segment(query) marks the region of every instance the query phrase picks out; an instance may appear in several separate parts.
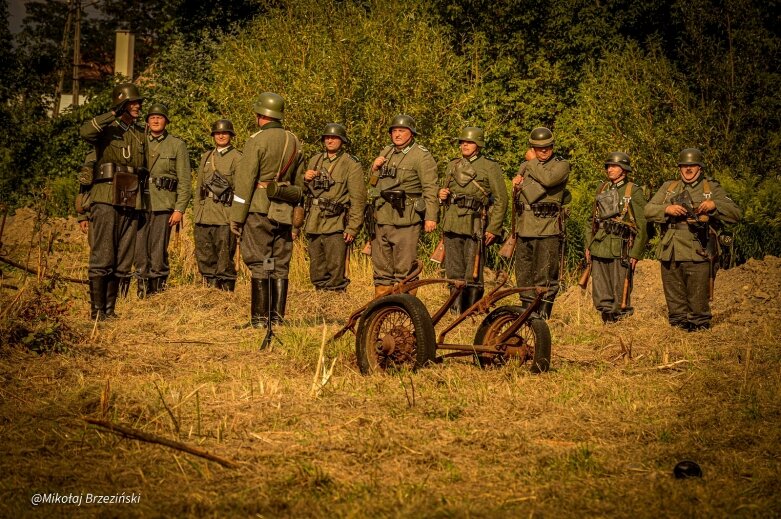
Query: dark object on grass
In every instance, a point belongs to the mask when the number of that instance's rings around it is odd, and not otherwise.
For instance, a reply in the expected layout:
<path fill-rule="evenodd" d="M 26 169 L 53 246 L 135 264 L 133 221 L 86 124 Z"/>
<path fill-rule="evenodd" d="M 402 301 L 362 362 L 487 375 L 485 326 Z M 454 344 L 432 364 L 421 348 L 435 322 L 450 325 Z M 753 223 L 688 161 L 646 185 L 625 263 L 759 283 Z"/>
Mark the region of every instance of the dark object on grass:
<path fill-rule="evenodd" d="M 684 460 L 679 462 L 674 468 L 673 473 L 677 479 L 684 479 L 694 477 L 700 477 L 704 476 L 700 467 L 696 462 L 688 460 Z"/>

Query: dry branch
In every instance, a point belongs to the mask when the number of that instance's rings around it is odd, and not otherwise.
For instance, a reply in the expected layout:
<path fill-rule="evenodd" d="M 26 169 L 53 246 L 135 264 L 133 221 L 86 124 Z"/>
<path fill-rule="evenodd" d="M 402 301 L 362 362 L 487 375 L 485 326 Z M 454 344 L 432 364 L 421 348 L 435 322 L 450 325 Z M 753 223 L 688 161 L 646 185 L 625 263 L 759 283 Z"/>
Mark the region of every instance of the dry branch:
<path fill-rule="evenodd" d="M 69 277 L 56 274 L 41 273 L 42 268 L 38 271 L 31 269 L 21 264 L 4 257 L 0 255 L 0 261 L 16 268 L 22 270 L 40 277 L 54 278 L 55 277 L 62 280 L 73 283 L 88 284 L 88 280 Z"/>
<path fill-rule="evenodd" d="M 239 464 L 217 456 L 208 452 L 180 442 L 168 439 L 125 426 L 106 421 L 89 418 L 83 418 L 86 422 L 97 426 L 119 435 L 144 442 L 157 444 L 194 455 L 217 463 L 227 468 L 237 468 Z"/>

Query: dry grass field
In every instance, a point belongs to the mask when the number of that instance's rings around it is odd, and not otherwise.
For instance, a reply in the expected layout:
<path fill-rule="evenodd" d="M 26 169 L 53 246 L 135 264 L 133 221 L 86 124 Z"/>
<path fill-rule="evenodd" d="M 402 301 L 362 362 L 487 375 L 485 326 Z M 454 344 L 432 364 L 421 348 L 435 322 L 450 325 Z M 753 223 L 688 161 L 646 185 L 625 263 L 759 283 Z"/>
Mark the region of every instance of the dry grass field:
<path fill-rule="evenodd" d="M 346 295 L 318 295 L 308 285 L 303 249 L 297 244 L 288 309 L 289 322 L 270 349 L 258 351 L 262 333 L 238 328 L 248 320 L 249 290 L 245 272 L 233 295 L 210 290 L 197 283 L 189 228 L 172 241 L 173 286 L 165 293 L 140 301 L 133 294 L 118 303 L 119 320 L 94 325 L 88 318 L 87 285 L 33 276 L 4 265 L 0 299 L 0 516 L 342 517 L 778 517 L 781 510 L 781 259 L 770 257 L 718 273 L 713 330 L 688 334 L 668 327 L 657 262 L 641 261 L 636 276 L 635 315 L 620 325 L 602 325 L 588 294 L 573 286 L 559 297 L 550 324 L 553 337 L 552 372 L 532 376 L 525 365 L 482 370 L 467 358 L 448 360 L 414 373 L 405 371 L 364 377 L 357 371 L 352 334 L 326 347 L 324 362 L 334 373 L 321 389 L 312 391 L 324 329 L 330 335 L 371 296 L 369 265 L 356 255 L 352 265 L 353 281 Z M 2 256 L 58 276 L 86 278 L 86 241 L 73 220 L 38 222 L 32 211 L 19 211 L 4 227 Z M 231 468 L 164 445 L 129 439 L 85 421 L 103 420 L 207 451 L 232 464 Z M 678 480 L 671 474 L 676 462 L 695 459 L 704 477 Z M 82 504 L 30 503 L 35 495 L 82 496 Z M 87 495 L 132 496 L 134 503 L 87 504 Z M 422 288 L 418 296 L 431 305 L 444 300 L 443 289 Z M 471 341 L 477 322 L 459 331 L 461 341 Z"/>

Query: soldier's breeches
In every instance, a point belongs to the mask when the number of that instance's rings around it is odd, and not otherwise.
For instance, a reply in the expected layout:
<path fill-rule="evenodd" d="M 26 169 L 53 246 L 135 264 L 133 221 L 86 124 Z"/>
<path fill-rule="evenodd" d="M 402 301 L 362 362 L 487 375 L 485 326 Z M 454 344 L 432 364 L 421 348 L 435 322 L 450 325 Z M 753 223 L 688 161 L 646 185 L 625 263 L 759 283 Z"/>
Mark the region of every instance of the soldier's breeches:
<path fill-rule="evenodd" d="M 677 326 L 686 324 L 701 325 L 708 324 L 712 316 L 708 298 L 710 267 L 709 262 L 688 262 L 662 261 L 661 266 L 662 281 L 668 310 L 668 319 L 671 325 Z"/>
<path fill-rule="evenodd" d="M 444 235 L 445 257 L 445 269 L 447 278 L 452 279 L 460 279 L 469 282 L 482 282 L 482 257 L 479 258 L 481 264 L 478 267 L 478 274 L 477 279 L 473 278 L 474 268 L 477 249 L 479 245 L 478 241 L 470 235 L 464 235 L 447 232 Z"/>
<path fill-rule="evenodd" d="M 621 259 L 617 258 L 611 259 L 592 257 L 592 298 L 596 309 L 601 312 L 609 312 L 618 314 L 631 315 L 633 311 L 631 304 L 632 281 L 631 276 L 627 297 L 627 307 L 622 312 L 621 307 L 626 276 L 628 267 L 623 265 Z"/>
<path fill-rule="evenodd" d="M 516 282 L 518 287 L 526 287 L 539 286 L 548 287 L 544 297 L 544 301 L 553 302 L 559 289 L 560 238 L 556 236 L 537 238 L 518 238 L 515 251 L 515 266 Z M 523 301 L 530 302 L 535 298 L 535 290 L 521 292 L 520 296 Z"/>
<path fill-rule="evenodd" d="M 235 260 L 236 246 L 236 236 L 230 230 L 229 225 L 210 225 L 196 224 L 194 231 L 196 259 L 200 273 L 203 277 L 227 280 L 236 280 Z"/>
<path fill-rule="evenodd" d="M 392 285 L 411 274 L 415 267 L 415 261 L 417 257 L 417 247 L 420 231 L 419 225 L 401 227 L 377 224 L 375 238 L 372 242 L 372 260 L 375 285 Z"/>
<path fill-rule="evenodd" d="M 133 257 L 138 221 L 138 216 L 136 210 L 100 203 L 95 203 L 90 207 L 89 228 L 89 237 L 90 251 L 88 273 L 89 279 L 114 275 L 118 278 L 126 278 L 130 276 L 133 262 Z"/>
<path fill-rule="evenodd" d="M 136 271 L 139 278 L 146 279 L 165 277 L 169 276 L 168 247 L 172 228 L 167 224 L 173 211 L 146 211 L 140 213 L 135 250 L 135 259 Z"/>
<path fill-rule="evenodd" d="M 316 289 L 325 290 L 344 290 L 351 281 L 344 277 L 347 246 L 342 232 L 325 234 L 307 234 L 308 248 L 310 259 L 310 279 Z"/>
<path fill-rule="evenodd" d="M 266 215 L 258 213 L 249 213 L 243 228 L 241 247 L 242 259 L 250 270 L 252 278 L 259 279 L 269 278 L 274 279 L 287 279 L 289 274 L 289 266 L 293 250 L 292 229 L 291 225 L 278 224 L 268 219 Z M 264 268 L 265 261 L 273 258 L 273 270 L 268 270 Z"/>

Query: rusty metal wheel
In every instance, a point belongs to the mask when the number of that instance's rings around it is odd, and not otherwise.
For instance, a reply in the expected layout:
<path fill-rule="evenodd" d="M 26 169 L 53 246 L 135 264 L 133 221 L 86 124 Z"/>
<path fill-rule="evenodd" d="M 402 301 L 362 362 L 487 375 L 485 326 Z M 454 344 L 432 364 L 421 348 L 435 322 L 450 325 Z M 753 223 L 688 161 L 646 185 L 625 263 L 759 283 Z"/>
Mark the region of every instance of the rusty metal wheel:
<path fill-rule="evenodd" d="M 481 367 L 504 365 L 510 358 L 516 358 L 522 363 L 532 360 L 531 371 L 536 373 L 548 371 L 550 365 L 551 343 L 550 331 L 546 322 L 538 317 L 530 317 L 522 325 L 506 342 L 506 348 L 503 353 L 495 354 L 482 354 L 476 355 L 477 361 Z M 476 332 L 473 344 L 478 345 L 494 345 L 502 334 L 524 311 L 521 307 L 512 305 L 499 307 L 487 315 Z"/>
<path fill-rule="evenodd" d="M 372 302 L 364 312 L 359 323 L 356 339 L 356 351 L 358 366 L 362 374 L 366 375 L 379 371 L 406 366 L 415 369 L 435 360 L 436 347 L 434 328 L 429 313 L 421 301 L 412 295 L 404 294 L 397 294 L 383 297 Z"/>

